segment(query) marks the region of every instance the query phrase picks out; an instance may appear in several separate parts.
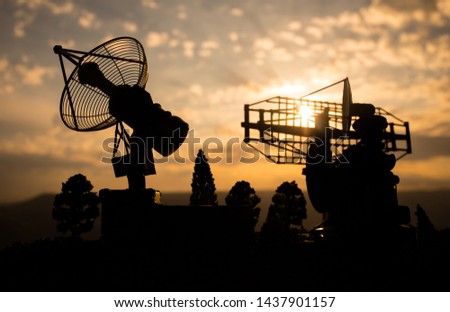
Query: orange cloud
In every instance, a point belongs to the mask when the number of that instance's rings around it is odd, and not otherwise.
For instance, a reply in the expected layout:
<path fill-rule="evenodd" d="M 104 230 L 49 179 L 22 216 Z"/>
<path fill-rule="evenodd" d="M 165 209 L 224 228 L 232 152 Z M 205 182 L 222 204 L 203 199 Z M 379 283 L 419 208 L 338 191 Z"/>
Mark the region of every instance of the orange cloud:
<path fill-rule="evenodd" d="M 37 65 L 30 67 L 28 67 L 22 64 L 17 64 L 15 69 L 21 78 L 21 82 L 25 85 L 34 86 L 38 86 L 43 84 L 45 77 L 53 77 L 56 72 L 56 67 L 48 67 Z"/>

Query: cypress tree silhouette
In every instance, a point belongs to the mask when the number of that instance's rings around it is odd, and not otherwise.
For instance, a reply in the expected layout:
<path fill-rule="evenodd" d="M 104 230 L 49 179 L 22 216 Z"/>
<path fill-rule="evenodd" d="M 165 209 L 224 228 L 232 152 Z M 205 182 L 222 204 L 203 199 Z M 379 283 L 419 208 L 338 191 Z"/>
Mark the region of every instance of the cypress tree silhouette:
<path fill-rule="evenodd" d="M 225 201 L 228 206 L 249 206 L 252 208 L 253 222 L 254 222 L 253 227 L 255 226 L 258 220 L 260 213 L 260 208 L 256 206 L 260 203 L 261 199 L 256 194 L 255 190 L 251 187 L 249 182 L 245 181 L 240 181 L 235 183 L 226 197 Z"/>
<path fill-rule="evenodd" d="M 90 191 L 94 188 L 93 187 L 90 181 L 82 174 L 76 174 L 68 179 L 66 183 L 63 183 L 61 193 L 55 196 L 54 205 L 52 215 L 55 220 L 59 222 L 57 225 L 57 231 L 62 233 L 71 232 L 72 237 L 78 237 L 82 234 L 91 230 L 95 221 L 99 214 L 99 199 L 96 193 Z"/>
<path fill-rule="evenodd" d="M 190 199 L 190 205 L 218 205 L 215 185 L 214 183 L 214 179 L 209 166 L 208 161 L 202 149 L 200 149 L 197 155 L 194 168 L 193 177 L 191 185 L 192 189 L 192 193 Z"/>

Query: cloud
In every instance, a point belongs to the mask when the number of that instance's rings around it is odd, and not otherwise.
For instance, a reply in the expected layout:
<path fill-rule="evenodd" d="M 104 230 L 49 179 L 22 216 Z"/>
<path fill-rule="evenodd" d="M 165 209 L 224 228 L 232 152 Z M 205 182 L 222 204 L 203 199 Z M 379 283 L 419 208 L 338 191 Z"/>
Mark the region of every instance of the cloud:
<path fill-rule="evenodd" d="M 7 57 L 5 56 L 0 57 L 0 94 L 13 94 L 16 89 L 15 86 L 19 83 L 29 86 L 40 86 L 44 84 L 45 79 L 54 77 L 57 71 L 56 67 L 50 66 L 35 65 L 31 66 L 28 65 L 29 59 L 26 55 L 22 57 L 22 63 L 12 65 Z"/>
<path fill-rule="evenodd" d="M 5 57 L 7 56 L 4 56 L 0 57 L 0 73 L 5 71 L 7 70 L 9 66 L 9 62 L 7 58 Z"/>
<path fill-rule="evenodd" d="M 260 66 L 264 64 L 264 60 L 269 59 L 278 62 L 288 62 L 293 60 L 294 56 L 288 49 L 284 47 L 280 44 L 280 46 L 276 45 L 276 43 L 273 39 L 266 37 L 255 39 L 253 44 L 253 48 L 255 53 L 255 60 L 256 64 Z M 286 34 L 290 39 L 294 40 L 294 35 L 287 34 L 286 32 L 282 32 L 278 38 L 286 39 Z M 302 42 L 297 41 L 297 43 L 302 44 Z M 297 39 L 301 40 L 298 36 Z"/>
<path fill-rule="evenodd" d="M 262 37 L 264 38 L 258 38 L 254 41 L 253 46 L 255 61 L 256 64 L 260 66 L 264 64 L 264 61 L 268 56 L 275 45 L 275 43 L 271 38 L 267 37 Z"/>
<path fill-rule="evenodd" d="M 373 0 L 373 5 L 378 6 L 395 11 L 412 11 L 419 10 L 428 11 L 432 11 L 436 9 L 436 0 L 398 0 L 394 1 L 384 0 Z"/>
<path fill-rule="evenodd" d="M 60 3 L 54 3 L 49 1 L 49 2 L 46 3 L 47 8 L 51 11 L 51 13 L 55 15 L 68 14 L 74 11 L 74 4 L 70 2 Z"/>
<path fill-rule="evenodd" d="M 54 163 L 66 164 L 66 168 L 76 165 L 84 164 L 85 167 L 96 168 L 102 168 L 109 166 L 109 162 L 106 163 L 101 161 L 102 157 L 110 159 L 112 151 L 113 130 L 107 131 L 100 131 L 89 133 L 81 133 L 67 130 L 60 124 L 45 130 L 37 131 L 34 135 L 29 132 L 21 131 L 16 132 L 7 137 L 0 137 L 0 154 L 11 159 L 15 157 L 26 157 L 38 159 L 47 159 Z"/>
<path fill-rule="evenodd" d="M 187 15 L 186 6 L 182 4 L 177 7 L 177 18 L 180 20 L 186 20 L 188 16 Z"/>
<path fill-rule="evenodd" d="M 183 52 L 184 56 L 188 58 L 192 58 L 194 56 L 195 42 L 190 40 L 187 40 L 183 42 Z"/>
<path fill-rule="evenodd" d="M 321 28 L 313 26 L 308 26 L 306 29 L 306 33 L 318 40 L 322 39 L 323 35 L 323 30 Z"/>
<path fill-rule="evenodd" d="M 254 49 L 259 50 L 270 50 L 274 48 L 275 45 L 274 40 L 268 37 L 264 37 L 262 38 L 258 38 L 255 40 L 253 45 Z"/>
<path fill-rule="evenodd" d="M 418 160 L 422 161 L 424 160 L 428 160 L 432 162 L 434 158 L 439 157 L 450 157 L 450 137 L 446 136 L 439 136 L 435 137 L 422 135 L 418 134 L 412 134 L 412 147 L 413 153 L 405 159 Z"/>
<path fill-rule="evenodd" d="M 152 48 L 160 47 L 161 46 L 167 43 L 169 39 L 169 37 L 168 33 L 164 32 L 152 32 L 154 31 L 147 33 L 146 39 L 146 43 L 147 47 Z"/>
<path fill-rule="evenodd" d="M 438 0 L 436 4 L 438 11 L 442 12 L 442 13 L 448 17 L 450 17 L 450 1 L 446 0 Z"/>
<path fill-rule="evenodd" d="M 322 31 L 322 39 L 308 42 L 308 46 L 301 52 L 310 59 L 320 59 L 320 63 L 314 66 L 316 71 L 324 73 L 340 72 L 350 77 L 357 87 L 354 92 L 357 99 L 360 93 L 367 98 L 360 101 L 372 101 L 377 106 L 381 106 L 411 122 L 413 129 L 427 135 L 444 135 L 449 132 L 447 107 L 450 100 L 448 93 L 450 62 L 450 20 L 443 9 L 439 11 L 435 8 L 445 6 L 440 2 L 428 1 L 402 1 L 398 2 L 386 1 L 373 1 L 371 5 L 362 8 L 357 11 L 346 10 L 336 15 L 311 18 L 311 24 Z M 289 34 L 283 36 L 288 38 Z"/>
<path fill-rule="evenodd" d="M 71 1 L 67 1 L 64 3 L 60 3 L 59 1 L 45 0 L 16 0 L 16 4 L 20 7 L 24 7 L 30 10 L 36 10 L 43 7 L 49 9 L 53 14 L 57 15 L 64 14 L 72 12 L 72 11 L 74 7 L 73 3 Z"/>
<path fill-rule="evenodd" d="M 80 26 L 87 29 L 91 29 L 99 26 L 99 22 L 95 14 L 94 13 L 87 10 L 82 10 L 78 19 L 78 22 Z"/>
<path fill-rule="evenodd" d="M 408 1 L 402 3 L 395 1 L 375 1 L 370 5 L 366 7 L 362 7 L 359 11 L 344 11 L 339 14 L 334 16 L 314 17 L 311 20 L 313 25 L 317 26 L 325 33 L 332 32 L 337 35 L 339 30 L 340 35 L 350 35 L 354 36 L 356 34 L 368 37 L 371 36 L 379 36 L 385 33 L 396 36 L 398 32 L 410 33 L 414 32 L 419 33 L 426 34 L 430 32 L 430 27 L 445 27 L 449 24 L 445 19 L 445 13 L 437 10 L 423 8 L 419 5 L 415 6 L 410 4 L 423 1 Z M 401 9 L 403 6 L 409 9 Z M 397 5 L 390 5 L 395 3 Z"/>
<path fill-rule="evenodd" d="M 207 41 L 203 41 L 201 45 L 201 49 L 217 49 L 219 47 L 219 43 L 217 41 L 213 40 L 205 40 Z"/>
<path fill-rule="evenodd" d="M 239 39 L 239 34 L 236 32 L 230 32 L 228 35 L 229 40 L 233 42 L 237 42 Z"/>
<path fill-rule="evenodd" d="M 203 41 L 200 46 L 200 49 L 198 53 L 200 57 L 209 57 L 212 55 L 212 51 L 217 49 L 219 48 L 219 44 L 218 41 L 210 39 L 210 40 Z"/>
<path fill-rule="evenodd" d="M 189 91 L 195 96 L 201 97 L 203 94 L 204 93 L 203 90 L 202 86 L 199 84 L 193 84 L 189 87 Z"/>
<path fill-rule="evenodd" d="M 237 17 L 242 17 L 244 14 L 243 10 L 239 8 L 232 8 L 230 11 L 230 15 Z"/>
<path fill-rule="evenodd" d="M 18 10 L 15 14 L 16 19 L 17 19 L 14 26 L 14 36 L 18 38 L 23 38 L 26 34 L 25 29 L 30 25 L 31 25 L 35 18 L 35 14 L 33 13 L 26 12 L 22 10 Z"/>
<path fill-rule="evenodd" d="M 48 67 L 37 65 L 31 66 L 33 67 L 28 67 L 22 64 L 19 64 L 14 67 L 21 78 L 21 82 L 25 85 L 34 86 L 39 86 L 43 84 L 45 77 L 53 77 L 56 72 L 56 67 Z"/>
<path fill-rule="evenodd" d="M 298 21 L 291 21 L 287 26 L 288 29 L 292 31 L 297 31 L 301 29 L 302 27 L 302 23 Z"/>
<path fill-rule="evenodd" d="M 431 136 L 447 136 L 450 130 L 448 107 L 450 96 L 448 92 L 448 87 L 450 80 L 450 76 L 435 77 L 437 78 L 420 75 L 419 77 L 414 77 L 413 82 L 409 81 L 378 80 L 361 86 L 354 90 L 354 95 L 361 97 L 364 94 L 371 94 L 371 100 L 377 106 L 381 106 L 402 119 L 410 122 L 412 134 L 417 134 Z M 382 92 L 373 93 L 373 90 L 382 90 Z"/>
<path fill-rule="evenodd" d="M 439 156 L 424 160 L 413 161 L 406 158 L 399 161 L 393 171 L 396 174 L 400 176 L 400 182 L 399 186 L 402 190 L 409 189 L 419 189 L 423 190 L 448 188 L 450 180 L 450 157 L 446 156 Z"/>
<path fill-rule="evenodd" d="M 293 56 L 287 49 L 283 48 L 276 48 L 272 50 L 273 61 L 283 62 L 287 62 L 292 61 L 294 57 Z"/>
<path fill-rule="evenodd" d="M 393 14 L 384 12 L 377 7 L 369 7 L 363 11 L 363 18 L 366 23 L 365 27 L 370 26 L 374 27 L 379 26 L 386 26 L 394 30 L 398 30 L 402 28 L 407 24 L 409 20 L 409 16 L 407 14 L 399 13 Z"/>
<path fill-rule="evenodd" d="M 126 21 L 122 24 L 124 29 L 126 32 L 135 33 L 138 29 L 138 28 L 137 24 L 132 22 Z"/>
<path fill-rule="evenodd" d="M 306 45 L 307 41 L 303 36 L 297 35 L 292 31 L 281 31 L 278 35 L 277 37 L 288 42 L 293 43 L 298 46 L 302 46 L 302 47 Z"/>
<path fill-rule="evenodd" d="M 37 14 L 38 10 L 45 9 L 49 11 L 52 15 L 56 15 L 69 14 L 74 12 L 74 6 L 72 2 L 68 1 L 64 3 L 54 2 L 50 0 L 17 0 L 16 3 L 17 8 L 14 15 L 16 20 L 14 27 L 14 36 L 18 38 L 23 38 L 26 34 L 26 29 L 35 21 Z"/>
<path fill-rule="evenodd" d="M 11 84 L 7 84 L 0 86 L 0 95 L 3 94 L 12 94 L 15 90 L 14 86 Z"/>
<path fill-rule="evenodd" d="M 7 57 L 5 56 L 1 56 L 0 59 L 0 95 L 13 94 L 14 90 L 15 92 L 14 83 L 13 85 L 14 79 L 13 70 Z"/>
<path fill-rule="evenodd" d="M 141 2 L 142 6 L 147 7 L 151 9 L 158 9 L 159 7 L 159 5 L 156 0 L 141 0 Z"/>

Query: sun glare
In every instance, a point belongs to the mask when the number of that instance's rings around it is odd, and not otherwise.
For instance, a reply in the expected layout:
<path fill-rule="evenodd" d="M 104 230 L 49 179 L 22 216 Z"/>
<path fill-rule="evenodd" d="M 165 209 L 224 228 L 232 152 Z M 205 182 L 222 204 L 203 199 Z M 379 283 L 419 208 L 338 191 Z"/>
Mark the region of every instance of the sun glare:
<path fill-rule="evenodd" d="M 310 108 L 305 105 L 299 104 L 297 104 L 298 119 L 295 122 L 297 126 L 308 127 L 314 127 L 314 113 Z"/>

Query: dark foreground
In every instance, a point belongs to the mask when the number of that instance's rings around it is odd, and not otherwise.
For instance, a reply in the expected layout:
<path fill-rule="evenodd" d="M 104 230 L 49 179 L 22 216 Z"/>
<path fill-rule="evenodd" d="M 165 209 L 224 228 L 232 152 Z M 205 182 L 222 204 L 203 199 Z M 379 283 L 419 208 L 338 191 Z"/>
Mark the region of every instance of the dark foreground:
<path fill-rule="evenodd" d="M 351 239 L 325 240 L 298 231 L 280 232 L 276 226 L 264 232 L 254 234 L 254 225 L 250 208 L 218 206 L 161 206 L 143 207 L 126 205 L 113 197 L 111 201 L 105 201 L 102 213 L 102 238 L 94 241 L 68 238 L 46 239 L 27 244 L 16 243 L 0 252 L 0 291 L 450 291 L 450 241 L 448 231 L 440 234 L 431 231 L 427 236 L 410 226 L 410 239 L 396 241 L 378 229 L 372 230 L 370 239 L 362 235 L 352 235 Z"/>
<path fill-rule="evenodd" d="M 247 249 L 199 245 L 157 245 L 114 246 L 102 241 L 85 241 L 66 238 L 37 241 L 31 244 L 17 244 L 4 250 L 0 254 L 1 291 L 450 291 L 450 255 L 448 249 L 438 249 L 422 252 L 416 249 L 406 249 L 384 252 L 364 248 L 351 250 L 329 246 L 320 246 L 309 243 L 305 243 L 295 246 L 283 246 L 270 250 L 259 248 L 256 244 Z"/>

